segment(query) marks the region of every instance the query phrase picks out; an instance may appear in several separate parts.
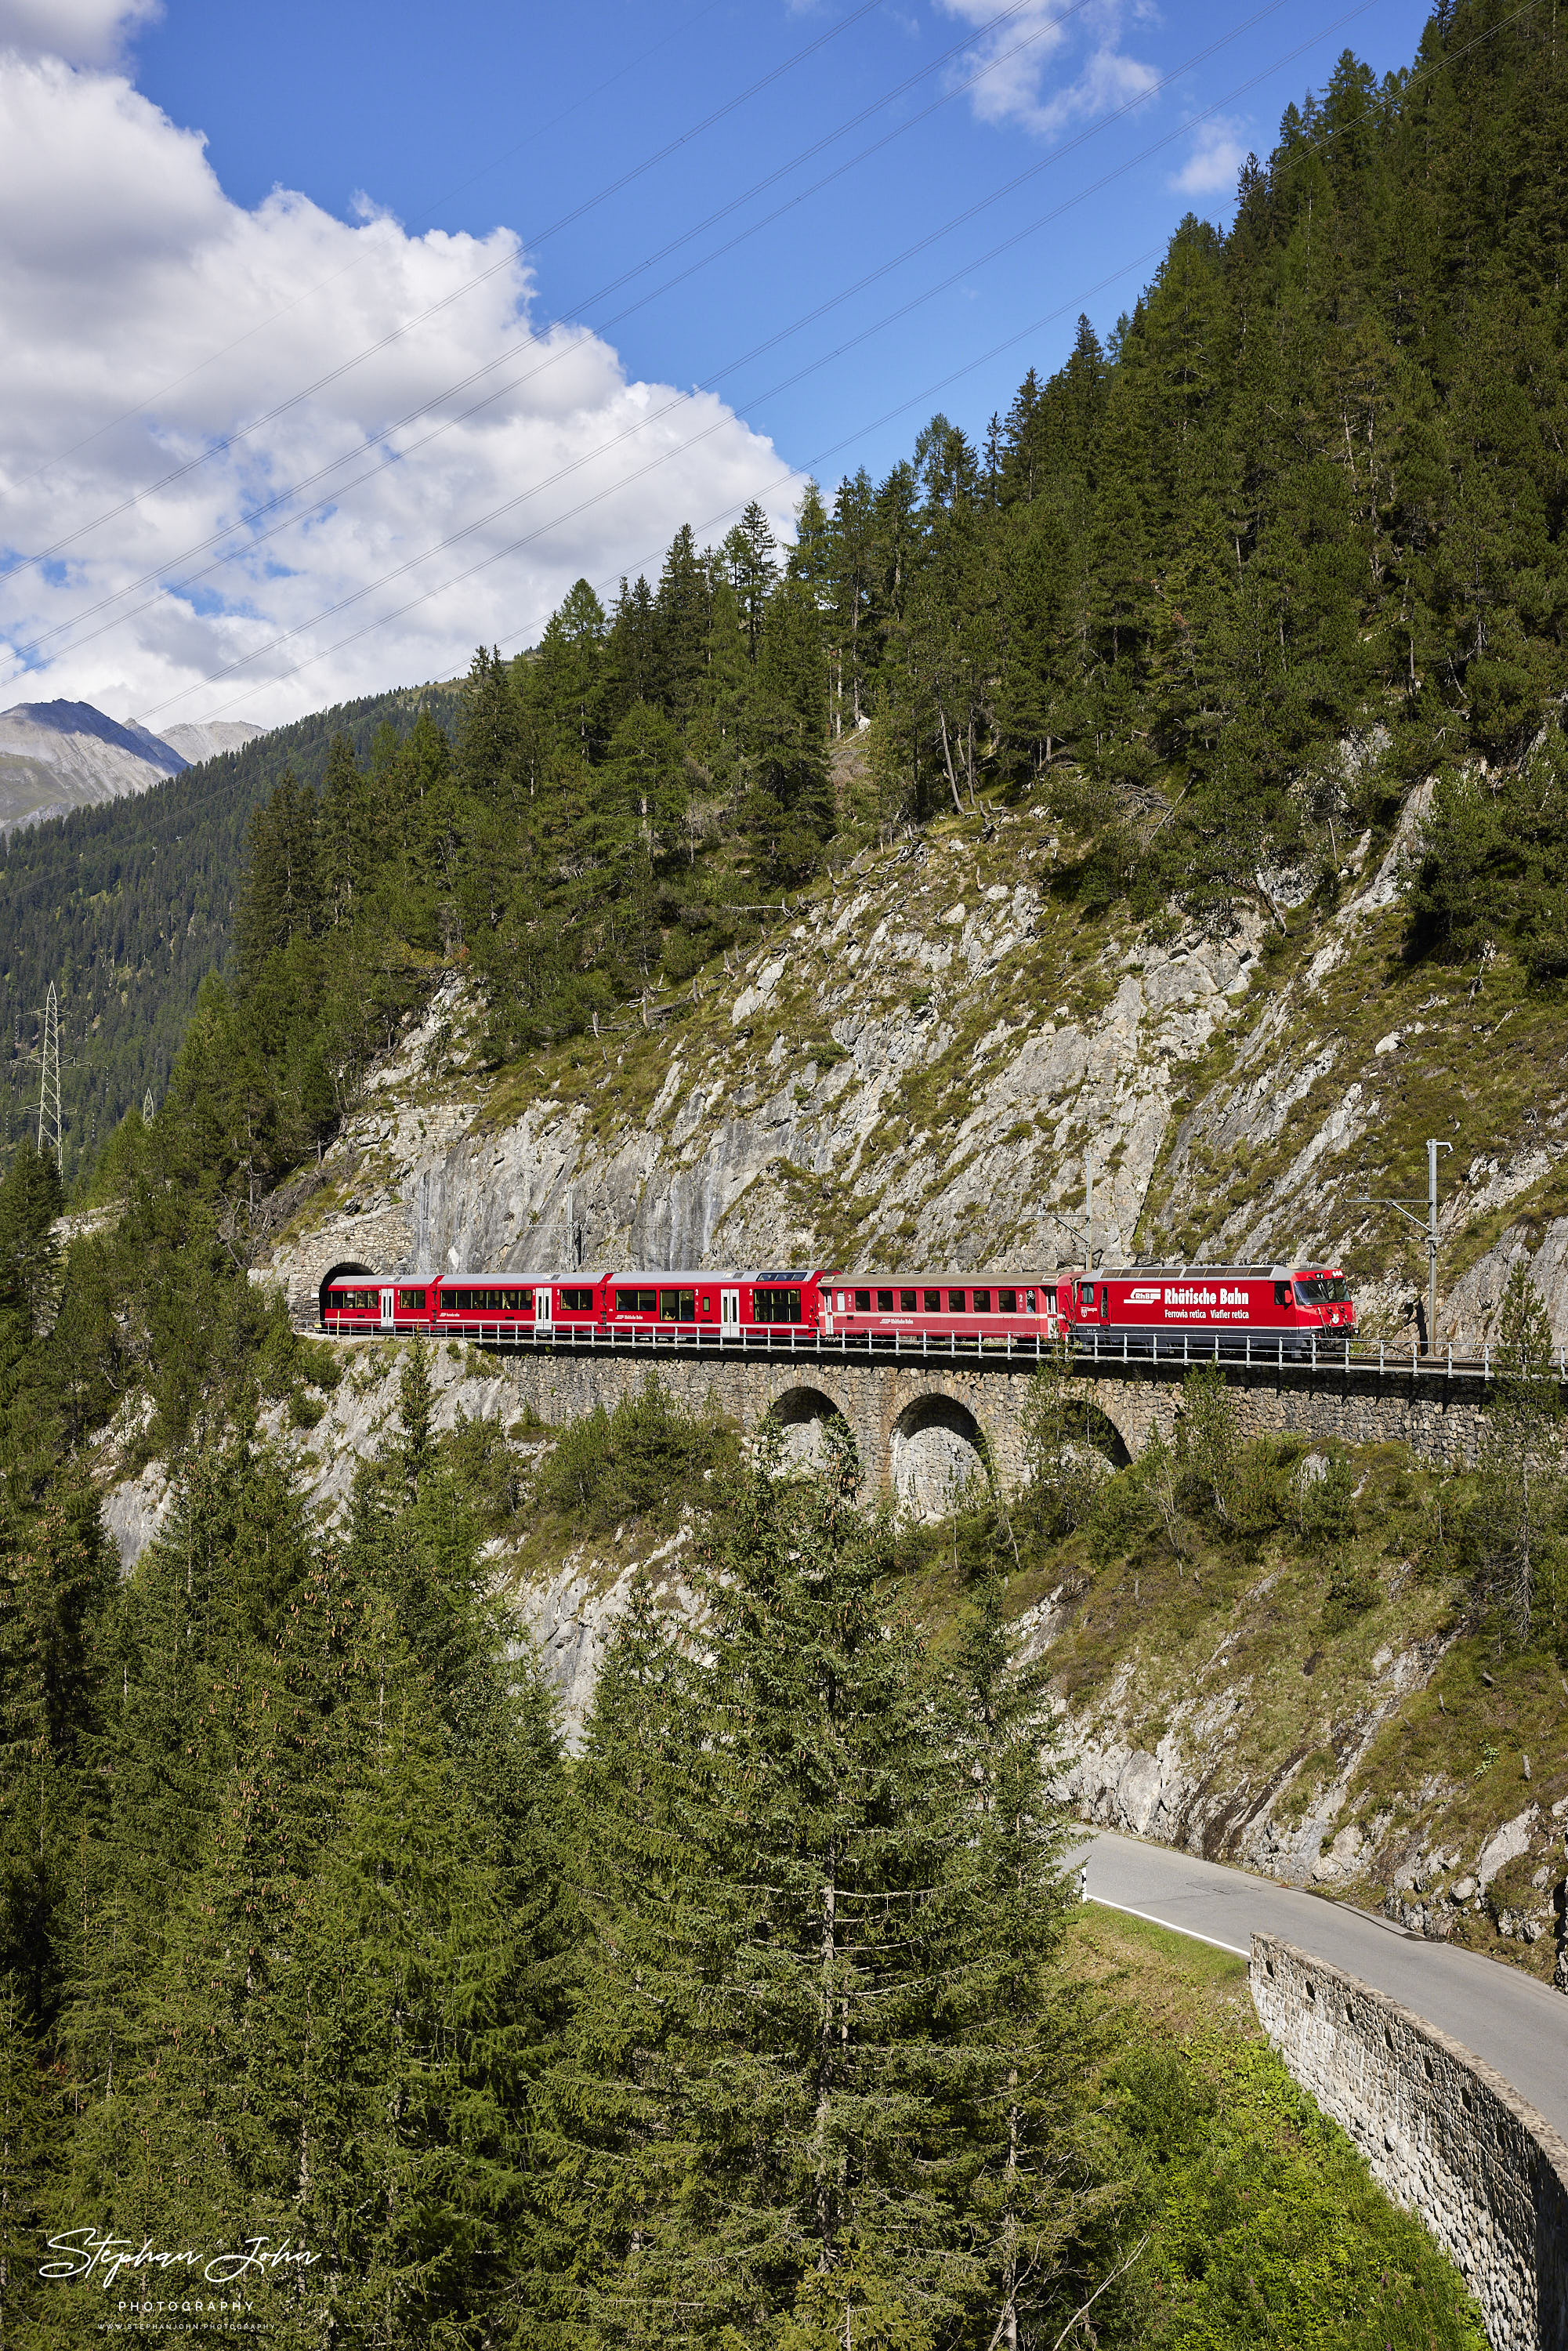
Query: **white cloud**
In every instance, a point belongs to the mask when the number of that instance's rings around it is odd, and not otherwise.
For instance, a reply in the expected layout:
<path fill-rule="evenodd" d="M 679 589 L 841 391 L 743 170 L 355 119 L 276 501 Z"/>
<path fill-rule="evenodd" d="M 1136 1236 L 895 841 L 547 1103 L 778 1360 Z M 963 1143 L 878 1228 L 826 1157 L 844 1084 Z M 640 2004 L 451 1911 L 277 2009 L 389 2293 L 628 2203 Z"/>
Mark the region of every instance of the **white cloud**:
<path fill-rule="evenodd" d="M 1005 59 L 976 84 L 969 101 L 977 120 L 991 124 L 1015 123 L 1045 138 L 1150 90 L 1158 78 L 1155 67 L 1133 56 L 1124 44 L 1129 20 L 1145 13 L 1121 0 L 1097 0 L 1064 17 L 1058 0 L 1030 0 L 1031 5 L 982 38 L 958 66 L 955 78 L 964 80 L 993 58 Z M 983 25 L 997 14 L 996 0 L 940 0 L 945 11 L 963 22 Z"/>
<path fill-rule="evenodd" d="M 1198 127 L 1192 152 L 1184 166 L 1172 177 L 1171 185 L 1177 192 L 1193 196 L 1234 193 L 1239 171 L 1249 151 L 1242 123 L 1216 116 Z"/>
<path fill-rule="evenodd" d="M 0 49 L 58 56 L 77 64 L 102 66 L 116 62 L 135 28 L 162 16 L 161 0 L 0 0 Z"/>
<path fill-rule="evenodd" d="M 779 528 L 800 492 L 770 446 L 716 398 L 627 380 L 614 350 L 583 328 L 530 325 L 530 267 L 513 234 L 412 236 L 370 204 L 349 225 L 286 191 L 246 211 L 225 196 L 197 135 L 176 127 L 122 78 L 11 50 L 0 71 L 0 705 L 65 695 L 164 725 L 230 712 L 270 723 L 358 693 L 461 671 L 478 640 L 508 639 L 540 621 L 578 577 L 608 578 L 667 544 L 677 528 L 760 495 Z M 187 592 L 185 550 L 305 475 L 341 465 L 311 496 L 337 489 L 339 505 L 307 514 Z M 435 305 L 444 307 L 312 396 L 39 566 L 18 567 Z M 88 608 L 154 571 L 162 584 L 128 597 L 133 611 L 91 643 L 46 637 L 30 667 L 5 655 L 73 621 L 78 640 L 118 611 L 87 619 Z M 285 672 L 432 587 L 430 600 L 291 678 Z M 222 666 L 297 628 L 302 634 L 218 684 L 186 693 Z M 423 551 L 502 506 L 508 508 L 437 557 Z M 583 512 L 513 554 L 509 543 L 591 500 Z M 368 454 L 368 439 L 414 410 L 421 418 Z M 320 609 L 369 590 L 338 618 L 317 624 Z M 498 559 L 466 584 L 443 584 L 492 554 Z M 505 385 L 505 394 L 472 418 L 462 412 Z M 411 446 L 445 420 L 451 427 L 415 455 Z M 446 387 L 502 360 L 464 393 Z M 16 0 L 0 0 L 0 26 L 22 16 Z M 93 16 L 87 0 L 72 0 L 56 15 Z"/>

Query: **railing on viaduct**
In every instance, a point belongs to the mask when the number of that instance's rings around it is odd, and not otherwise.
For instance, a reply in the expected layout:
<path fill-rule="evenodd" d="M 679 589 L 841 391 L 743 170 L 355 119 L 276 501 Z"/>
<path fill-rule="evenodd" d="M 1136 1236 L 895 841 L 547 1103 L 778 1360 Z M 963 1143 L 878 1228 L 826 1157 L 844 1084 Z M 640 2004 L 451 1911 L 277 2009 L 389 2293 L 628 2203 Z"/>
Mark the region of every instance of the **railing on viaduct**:
<path fill-rule="evenodd" d="M 541 1329 L 514 1322 L 465 1322 L 449 1326 L 401 1319 L 369 1328 L 327 1332 L 330 1337 L 361 1341 L 423 1335 L 436 1340 L 459 1339 L 485 1348 L 545 1353 L 660 1353 L 834 1363 L 946 1364 L 1015 1370 L 1033 1364 L 1067 1361 L 1074 1373 L 1206 1365 L 1326 1374 L 1375 1374 L 1380 1378 L 1459 1378 L 1489 1384 L 1495 1375 L 1490 1345 L 1478 1355 L 1438 1354 L 1306 1332 L 1299 1339 L 1257 1334 L 1168 1334 L 1152 1342 L 1140 1332 L 1077 1330 L 1065 1358 L 1049 1340 L 1011 1334 L 991 1338 L 935 1333 L 827 1334 L 797 1326 L 688 1331 L 561 1325 Z M 1556 1349 L 1556 1378 L 1568 1386 L 1568 1347 Z M 319 1325 L 301 1322 L 300 1330 L 319 1335 Z"/>

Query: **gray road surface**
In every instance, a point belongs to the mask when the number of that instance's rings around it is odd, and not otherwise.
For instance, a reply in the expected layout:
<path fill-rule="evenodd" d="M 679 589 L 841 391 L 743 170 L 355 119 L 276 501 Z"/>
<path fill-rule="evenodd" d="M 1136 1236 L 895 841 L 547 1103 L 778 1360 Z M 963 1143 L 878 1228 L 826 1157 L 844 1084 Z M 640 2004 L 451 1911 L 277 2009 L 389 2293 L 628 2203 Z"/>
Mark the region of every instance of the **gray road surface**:
<path fill-rule="evenodd" d="M 1502 1964 L 1406 1933 L 1375 1917 L 1246 1872 L 1113 1834 L 1100 1833 L 1082 1849 L 1088 1896 L 1246 1955 L 1253 1931 L 1271 1933 L 1356 1976 L 1463 2043 L 1511 2083 L 1521 2095 L 1568 2139 L 1568 1997 Z"/>

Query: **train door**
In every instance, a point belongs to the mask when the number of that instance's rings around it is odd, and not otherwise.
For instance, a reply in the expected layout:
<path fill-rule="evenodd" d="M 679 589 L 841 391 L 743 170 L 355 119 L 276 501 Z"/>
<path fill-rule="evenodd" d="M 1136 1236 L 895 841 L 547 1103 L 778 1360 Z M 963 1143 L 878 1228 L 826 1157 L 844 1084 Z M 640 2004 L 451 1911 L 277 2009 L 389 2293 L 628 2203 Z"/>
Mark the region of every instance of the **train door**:
<path fill-rule="evenodd" d="M 1085 1324 L 1098 1324 L 1108 1318 L 1104 1311 L 1105 1284 L 1093 1280 L 1087 1280 L 1078 1283 L 1078 1320 Z"/>
<path fill-rule="evenodd" d="M 534 1297 L 536 1333 L 549 1334 L 552 1329 L 553 1289 L 549 1284 L 536 1287 Z"/>
<path fill-rule="evenodd" d="M 380 1319 L 383 1328 L 391 1328 L 394 1322 L 395 1290 L 390 1287 L 380 1290 Z"/>
<path fill-rule="evenodd" d="M 739 1290 L 722 1290 L 720 1301 L 721 1307 L 720 1319 L 721 1335 L 738 1332 L 740 1317 L 739 1312 Z"/>

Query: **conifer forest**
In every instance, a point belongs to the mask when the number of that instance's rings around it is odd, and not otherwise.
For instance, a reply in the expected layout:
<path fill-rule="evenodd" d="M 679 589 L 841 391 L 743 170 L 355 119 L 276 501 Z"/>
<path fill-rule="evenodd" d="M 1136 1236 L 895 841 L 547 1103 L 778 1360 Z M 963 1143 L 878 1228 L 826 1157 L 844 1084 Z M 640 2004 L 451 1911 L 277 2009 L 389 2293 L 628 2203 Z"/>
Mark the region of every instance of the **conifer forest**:
<path fill-rule="evenodd" d="M 657 1392 L 559 1437 L 468 1420 L 437 1434 L 430 1360 L 418 1344 L 338 1520 L 314 1521 L 264 1416 L 310 1414 L 347 1374 L 247 1270 L 278 1187 L 319 1160 L 382 1056 L 452 973 L 473 991 L 486 1071 L 688 998 L 860 850 L 1034 801 L 1065 843 L 1052 885 L 1082 916 L 1220 932 L 1297 872 L 1329 910 L 1350 835 L 1387 839 L 1414 783 L 1437 778 L 1400 952 L 1440 972 L 1505 945 L 1546 998 L 1568 983 L 1568 27 L 1551 1 L 1440 0 L 1407 68 L 1380 83 L 1350 54 L 1245 167 L 1230 230 L 1186 218 L 1134 308 L 983 423 L 933 416 L 901 465 L 810 490 L 785 546 L 755 504 L 716 547 L 678 533 L 655 580 L 577 587 L 516 661 L 480 645 L 465 681 L 309 722 L 141 796 L 13 838 L 0 864 L 13 1105 L 0 1206 L 0 2351 L 66 2351 L 126 2297 L 195 2291 L 171 2273 L 64 2288 L 38 2274 L 38 2243 L 72 2230 L 165 2247 L 267 2241 L 275 2268 L 202 2294 L 256 2304 L 278 2351 L 777 2346 L 779 2351 L 1081 2351 L 1081 2346 L 1479 2345 L 1473 2306 L 1416 2224 L 1374 2200 L 1303 2098 L 1221 2037 L 1186 2071 L 1082 1964 L 1044 1673 L 1010 1654 L 1002 1593 L 1089 1509 L 1040 1479 L 1015 1523 L 984 1497 L 929 1538 L 879 1510 L 841 1450 L 804 1476 Z M 489 1539 L 528 1511 L 558 1529 L 691 1521 L 700 1644 L 669 1625 L 643 1577 L 605 1652 L 580 1752 L 569 1752 L 546 1681 L 486 1565 Z M 21 1016 L 63 964 L 96 1009 L 71 1049 L 63 1173 L 22 1129 L 37 1044 Z M 174 1508 L 126 1578 L 104 1528 L 94 1467 L 110 1425 L 172 1476 Z M 910 1574 L 942 1568 L 958 1598 L 938 1628 L 908 1598 Z M 1556 1600 L 1525 1631 L 1562 1646 Z"/>

